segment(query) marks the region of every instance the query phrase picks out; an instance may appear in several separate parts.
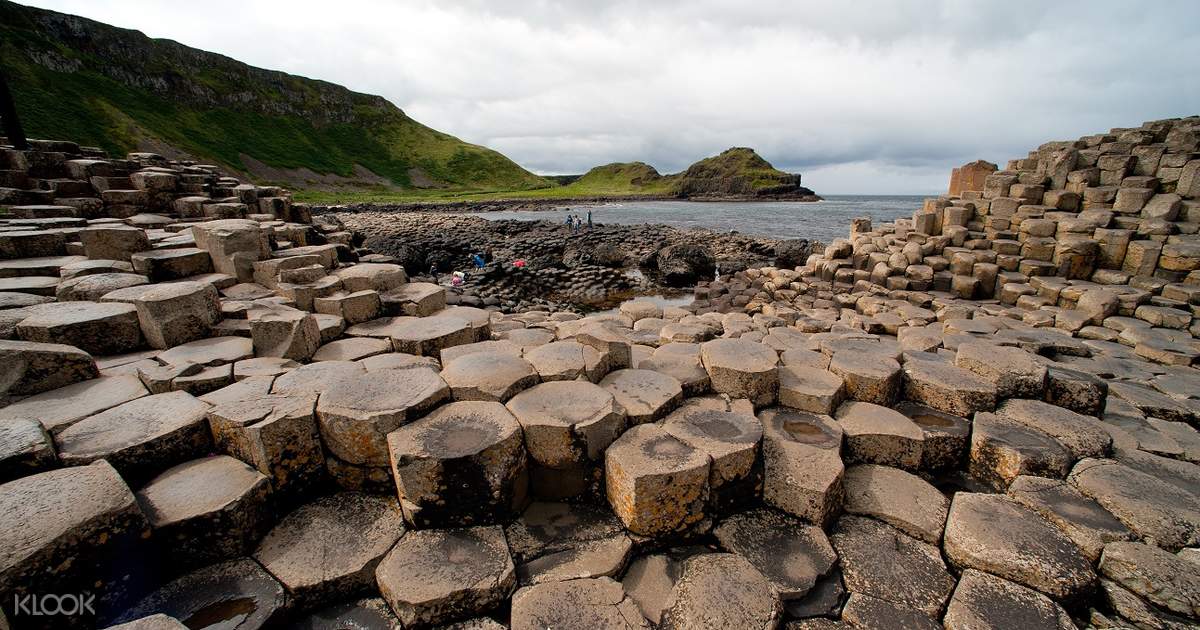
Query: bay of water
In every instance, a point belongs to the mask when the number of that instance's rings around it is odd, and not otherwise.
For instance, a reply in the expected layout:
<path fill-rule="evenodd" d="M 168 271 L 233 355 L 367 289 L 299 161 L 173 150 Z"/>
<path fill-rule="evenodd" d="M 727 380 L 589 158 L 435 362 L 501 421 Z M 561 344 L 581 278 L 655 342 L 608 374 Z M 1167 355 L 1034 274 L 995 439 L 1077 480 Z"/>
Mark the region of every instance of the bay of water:
<path fill-rule="evenodd" d="M 507 219 L 564 221 L 567 214 L 577 214 L 586 219 L 586 213 L 590 208 L 594 222 L 620 224 L 661 223 L 683 229 L 704 228 L 722 232 L 732 231 L 778 239 L 803 238 L 829 243 L 834 239 L 848 236 L 851 218 L 867 216 L 878 224 L 909 216 L 922 205 L 924 196 L 829 195 L 821 202 L 723 202 L 645 201 L 615 202 L 602 205 L 532 211 L 502 211 L 478 213 L 481 217 L 491 220 Z"/>

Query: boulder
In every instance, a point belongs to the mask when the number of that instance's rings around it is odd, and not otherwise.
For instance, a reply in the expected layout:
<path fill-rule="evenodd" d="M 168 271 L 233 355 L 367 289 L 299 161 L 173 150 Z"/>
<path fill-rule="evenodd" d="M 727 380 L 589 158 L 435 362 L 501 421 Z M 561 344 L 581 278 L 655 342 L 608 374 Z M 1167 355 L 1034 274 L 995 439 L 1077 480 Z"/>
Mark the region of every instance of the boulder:
<path fill-rule="evenodd" d="M 55 343 L 44 343 L 25 341 L 0 340 L 0 385 L 0 392 L 16 395 L 32 395 L 98 377 L 99 371 L 91 355 L 73 346 Z"/>
<path fill-rule="evenodd" d="M 678 287 L 694 285 L 698 279 L 712 276 L 716 266 L 716 261 L 708 248 L 698 245 L 683 243 L 678 243 L 665 247 L 658 251 L 656 258 L 657 269 L 661 280 L 668 286 L 674 286 Z"/>

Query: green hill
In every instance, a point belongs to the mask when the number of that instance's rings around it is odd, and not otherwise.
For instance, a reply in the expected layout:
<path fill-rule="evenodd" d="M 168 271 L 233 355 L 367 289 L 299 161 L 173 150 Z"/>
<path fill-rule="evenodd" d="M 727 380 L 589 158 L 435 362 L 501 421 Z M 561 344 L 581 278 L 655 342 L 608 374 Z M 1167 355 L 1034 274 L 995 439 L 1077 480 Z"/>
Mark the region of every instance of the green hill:
<path fill-rule="evenodd" d="M 596 167 L 581 176 L 557 176 L 558 186 L 535 190 L 491 194 L 487 196 L 507 198 L 559 198 L 645 196 L 669 199 L 751 199 L 819 200 L 813 191 L 800 185 L 801 175 L 786 173 L 775 168 L 752 149 L 736 147 L 694 163 L 681 173 L 663 175 L 651 166 L 642 162 L 614 163 Z"/>
<path fill-rule="evenodd" d="M 808 196 L 814 193 L 800 185 L 801 175 L 785 173 L 775 168 L 751 148 L 735 147 L 724 151 L 719 155 L 703 159 L 693 164 L 679 175 L 674 190 L 677 196 L 689 198 L 722 197 L 777 197 Z"/>
<path fill-rule="evenodd" d="M 496 151 L 464 142 L 416 122 L 382 97 L 356 93 L 335 84 L 253 67 L 223 56 L 70 15 L 0 1 L 0 58 L 27 133 L 32 137 L 67 139 L 104 148 L 115 156 L 139 149 L 215 163 L 260 182 L 277 183 L 300 189 L 406 191 L 525 190 L 556 185 L 529 172 Z"/>
<path fill-rule="evenodd" d="M 663 195 L 670 194 L 673 180 L 660 174 L 650 165 L 640 162 L 614 163 L 592 168 L 585 174 L 562 188 L 562 192 L 583 195 L 611 195 L 615 194 L 636 195 Z"/>

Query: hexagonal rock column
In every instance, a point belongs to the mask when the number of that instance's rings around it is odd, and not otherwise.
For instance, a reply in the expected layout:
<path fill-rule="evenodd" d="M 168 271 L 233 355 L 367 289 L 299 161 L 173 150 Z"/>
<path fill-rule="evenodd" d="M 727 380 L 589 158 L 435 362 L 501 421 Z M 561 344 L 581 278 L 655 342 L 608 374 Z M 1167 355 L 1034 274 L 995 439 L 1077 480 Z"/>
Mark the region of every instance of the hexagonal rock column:
<path fill-rule="evenodd" d="M 761 422 L 753 415 L 709 408 L 701 404 L 686 404 L 666 418 L 661 425 L 664 431 L 710 457 L 709 480 L 710 512 L 715 515 L 732 510 L 761 496 L 762 482 L 762 464 L 760 449 L 763 431 Z"/>
<path fill-rule="evenodd" d="M 154 283 L 175 280 L 181 280 L 189 277 L 213 272 L 212 261 L 207 251 L 197 248 L 173 248 L 140 252 L 132 255 L 131 260 L 134 270 L 138 273 L 146 276 Z"/>
<path fill-rule="evenodd" d="M 419 528 L 499 522 L 524 507 L 528 484 L 526 457 L 520 424 L 500 402 L 453 402 L 442 406 L 423 418 L 393 431 L 387 437 L 396 486 L 406 521 Z"/>
<path fill-rule="evenodd" d="M 538 375 L 530 364 L 523 359 L 503 352 L 476 352 L 454 359 L 446 364 L 440 375 L 450 388 L 453 399 L 457 401 L 484 401 L 505 402 L 514 395 L 538 383 Z"/>
<path fill-rule="evenodd" d="M 594 348 L 572 341 L 556 341 L 527 350 L 524 355 L 525 360 L 531 364 L 538 373 L 542 381 L 574 380 L 583 377 L 594 383 L 600 381 L 608 371 L 608 361 L 606 356 Z"/>
<path fill-rule="evenodd" d="M 590 382 L 578 381 L 556 381 L 538 385 L 516 395 L 508 402 L 507 407 L 522 426 L 525 446 L 529 455 L 530 489 L 534 497 L 556 500 L 581 496 L 602 497 L 603 459 L 605 450 L 626 428 L 625 414 L 610 392 Z"/>
<path fill-rule="evenodd" d="M 596 505 L 535 502 L 505 531 L 517 570 L 518 583 L 523 586 L 545 582 L 575 579 L 616 576 L 623 570 L 633 550 L 633 543 L 626 534 L 619 520 L 607 509 Z"/>
<path fill-rule="evenodd" d="M 955 580 L 944 564 L 938 548 L 915 539 L 886 524 L 873 519 L 855 516 L 844 516 L 839 519 L 830 535 L 830 541 L 840 557 L 846 589 L 853 593 L 860 593 L 935 617 L 948 600 L 955 585 Z"/>
<path fill-rule="evenodd" d="M 350 292 L 342 291 L 326 297 L 316 297 L 313 301 L 314 310 L 319 313 L 341 316 L 349 326 L 373 319 L 381 314 L 382 306 L 377 292 L 370 290 Z"/>
<path fill-rule="evenodd" d="M 1052 437 L 1034 428 L 991 413 L 977 413 L 973 419 L 972 426 L 968 469 L 971 475 L 997 489 L 1004 489 L 1019 475 L 1032 475 L 1056 478 L 1064 478 L 1070 469 L 1073 458 L 1069 451 Z"/>
<path fill-rule="evenodd" d="M 829 365 L 829 370 L 845 380 L 847 398 L 886 406 L 894 403 L 899 395 L 902 383 L 901 368 L 894 358 L 875 352 L 866 352 L 850 350 L 843 350 L 834 353 Z"/>
<path fill-rule="evenodd" d="M 1020 476 L 1008 487 L 1007 494 L 1018 502 L 1034 511 L 1058 528 L 1078 546 L 1091 563 L 1097 562 L 1106 543 L 1134 539 L 1134 533 L 1097 503 L 1063 481 L 1030 476 Z"/>
<path fill-rule="evenodd" d="M 920 466 L 924 435 L 920 428 L 903 414 L 888 408 L 866 402 L 847 402 L 840 406 L 835 416 L 846 437 L 847 462 L 877 464 L 915 470 Z"/>
<path fill-rule="evenodd" d="M 946 525 L 944 549 L 951 562 L 961 569 L 978 569 L 1038 590 L 1058 600 L 1071 600 L 1085 596 L 1094 585 L 1097 577 L 1090 563 L 1070 539 L 1031 510 L 1005 496 L 960 492 L 954 495 Z"/>
<path fill-rule="evenodd" d="M 592 347 L 608 357 L 610 367 L 615 370 L 630 368 L 632 364 L 632 344 L 626 337 L 602 324 L 587 324 L 575 334 L 575 340 L 579 343 Z"/>
<path fill-rule="evenodd" d="M 965 457 L 969 447 L 971 430 L 971 423 L 965 418 L 945 413 L 924 405 L 903 401 L 895 405 L 894 409 L 909 418 L 922 430 L 924 437 L 920 469 L 926 471 L 937 471 L 959 467 Z"/>
<path fill-rule="evenodd" d="M 846 513 L 873 517 L 891 525 L 909 535 L 934 545 L 939 545 L 949 504 L 944 495 L 933 486 L 916 475 L 895 468 L 870 464 L 849 467 L 845 473 L 844 483 L 846 495 L 845 508 Z"/>
<path fill-rule="evenodd" d="M 1195 562 L 1189 560 L 1186 556 L 1176 555 L 1150 544 L 1131 542 L 1114 542 L 1105 546 L 1099 567 L 1102 574 L 1123 588 L 1161 609 L 1169 610 L 1170 617 L 1193 626 L 1200 617 L 1200 577 L 1197 573 Z M 1110 583 L 1105 585 L 1108 592 L 1113 590 Z M 1177 627 L 1172 624 L 1164 627 Z"/>
<path fill-rule="evenodd" d="M 1183 489 L 1157 477 L 1114 460 L 1085 459 L 1078 462 L 1067 480 L 1085 495 L 1093 499 L 1141 537 L 1152 539 L 1161 547 L 1171 550 L 1200 545 L 1200 509 L 1196 509 L 1194 495 Z"/>
<path fill-rule="evenodd" d="M 378 263 L 359 263 L 348 267 L 344 267 L 334 270 L 333 274 L 341 280 L 343 288 L 348 292 L 375 291 L 379 293 L 384 293 L 401 286 L 407 282 L 407 276 L 402 266 L 394 264 Z"/>
<path fill-rule="evenodd" d="M 606 628 L 634 630 L 651 628 L 650 624 L 640 614 L 636 605 L 625 593 L 621 584 L 606 577 L 591 579 L 578 579 L 542 583 L 520 589 L 512 596 L 511 629 L 516 630 L 543 630 L 547 628 Z"/>
<path fill-rule="evenodd" d="M 709 456 L 675 437 L 656 425 L 640 425 L 629 429 L 609 447 L 605 454 L 606 486 L 609 505 L 630 531 L 647 536 L 660 536 L 684 531 L 704 519 L 708 496 Z"/>
<path fill-rule="evenodd" d="M 375 596 L 334 604 L 314 611 L 300 617 L 293 627 L 298 630 L 360 629 L 399 630 L 403 627 L 383 598 Z M 488 619 L 477 626 L 463 626 L 476 630 L 504 630 L 504 627 Z M 487 625 L 488 620 L 495 626 Z"/>
<path fill-rule="evenodd" d="M 630 369 L 621 369 L 610 373 L 600 382 L 600 386 L 610 391 L 627 414 L 630 425 L 637 425 L 658 420 L 665 416 L 677 407 L 683 396 L 681 384 L 673 377 L 650 370 Z"/>
<path fill-rule="evenodd" d="M 1036 429 L 1053 438 L 1070 452 L 1074 458 L 1103 457 L 1109 452 L 1112 439 L 1104 424 L 1093 418 L 1037 400 L 1011 399 L 1004 402 L 996 411 L 997 415 Z"/>
<path fill-rule="evenodd" d="M 196 224 L 191 228 L 198 248 L 208 251 L 212 259 L 214 269 L 219 273 L 237 277 L 240 282 L 254 282 L 253 263 L 271 257 L 267 233 L 262 230 L 258 222 L 246 219 L 225 219 Z"/>
<path fill-rule="evenodd" d="M 383 326 L 381 332 L 392 340 L 394 351 L 417 355 L 437 357 L 442 349 L 473 342 L 474 334 L 470 323 L 462 318 L 441 316 L 428 317 L 400 317 L 380 319 L 353 327 L 346 332 L 352 335 L 357 334 L 354 329 L 378 324 Z"/>
<path fill-rule="evenodd" d="M 285 308 L 251 310 L 248 318 L 256 355 L 301 360 L 306 360 L 314 354 L 321 344 L 321 332 L 317 320 L 314 316 L 303 311 Z"/>
<path fill-rule="evenodd" d="M 208 411 L 208 418 L 216 449 L 246 462 L 271 479 L 276 498 L 298 498 L 317 488 L 324 480 L 324 456 L 315 413 L 316 393 L 289 395 L 264 395 L 216 405 Z"/>
<path fill-rule="evenodd" d="M 132 254 L 150 249 L 150 244 L 145 231 L 139 228 L 121 225 L 104 226 L 83 228 L 78 232 L 85 254 L 89 258 L 130 262 Z"/>
<path fill-rule="evenodd" d="M 271 627 L 282 622 L 286 610 L 287 596 L 283 586 L 258 564 L 249 558 L 241 558 L 198 569 L 173 580 L 146 597 L 115 620 L 119 623 L 142 618 L 154 614 L 164 614 L 184 622 L 190 627 L 213 627 L 206 621 L 238 619 L 240 627 L 255 628 Z"/>
<path fill-rule="evenodd" d="M 775 626 L 782 615 L 782 607 L 770 581 L 759 572 L 748 560 L 737 554 L 716 553 L 693 556 L 684 562 L 682 572 L 674 590 L 675 602 L 664 614 L 660 627 L 670 629 L 770 628 Z"/>
<path fill-rule="evenodd" d="M 1051 599 L 1036 591 L 981 571 L 970 569 L 963 572 L 946 611 L 944 622 L 945 630 L 964 630 L 978 628 L 1045 628 L 1049 630 L 1073 630 L 1077 627 L 1065 610 Z"/>
<path fill-rule="evenodd" d="M 184 570 L 238 557 L 247 553 L 270 526 L 269 496 L 272 488 L 268 478 L 239 460 L 225 455 L 217 455 L 180 464 L 165 471 L 137 492 L 137 498 L 154 531 L 154 543 L 159 547 L 161 558 L 169 558 L 173 570 Z"/>
<path fill-rule="evenodd" d="M 777 371 L 778 355 L 774 350 L 759 343 L 737 339 L 716 339 L 701 344 L 701 359 L 708 374 L 714 391 L 728 395 L 733 398 L 747 398 L 757 406 L 765 406 L 774 402 L 779 384 L 779 376 Z"/>
<path fill-rule="evenodd" d="M 57 459 L 52 440 L 49 434 L 37 420 L 26 418 L 17 418 L 0 421 L 0 484 L 56 467 Z"/>
<path fill-rule="evenodd" d="M 997 398 L 1040 398 L 1043 394 L 1047 376 L 1047 368 L 1037 356 L 1020 348 L 1010 347 L 981 342 L 959 343 L 954 363 L 959 367 L 969 370 L 995 385 Z"/>
<path fill-rule="evenodd" d="M 136 350 L 141 344 L 142 336 L 135 307 L 127 304 L 110 304 L 90 302 L 59 302 L 32 307 L 33 314 L 16 325 L 16 333 L 26 341 L 49 343 L 65 343 L 95 355 L 119 354 Z"/>
<path fill-rule="evenodd" d="M 799 599 L 809 592 L 820 578 L 830 572 L 838 558 L 823 531 L 815 526 L 807 525 L 792 517 L 770 509 L 759 508 L 728 517 L 714 532 L 722 547 L 744 557 L 761 572 L 784 601 Z"/>
<path fill-rule="evenodd" d="M 829 415 L 833 413 L 845 398 L 845 384 L 841 377 L 825 369 L 807 366 L 785 366 L 779 368 L 779 385 L 778 398 L 781 405 L 812 413 Z"/>
<path fill-rule="evenodd" d="M 474 616 L 495 607 L 509 597 L 516 584 L 515 570 L 501 526 L 419 531 L 408 532 L 379 564 L 376 570 L 376 579 L 381 593 L 405 627 L 441 625 Z"/>
<path fill-rule="evenodd" d="M 212 444 L 206 420 L 207 404 L 184 392 L 170 392 L 136 399 L 82 420 L 61 432 L 56 438 L 60 460 L 66 465 L 81 465 L 105 458 L 132 485 L 137 486 L 173 465 L 202 456 L 210 450 Z"/>
<path fill-rule="evenodd" d="M 149 394 L 146 388 L 135 375 L 122 375 L 91 379 L 25 398 L 0 409 L 0 424 L 29 420 L 37 423 L 51 434 L 56 434 L 78 421 L 115 406 Z"/>
<path fill-rule="evenodd" d="M 970 371 L 943 362 L 915 359 L 909 359 L 903 366 L 904 395 L 908 400 L 924 404 L 944 412 L 965 417 L 976 411 L 987 411 L 994 408 L 997 400 L 996 387 L 990 382 Z"/>
<path fill-rule="evenodd" d="M 45 593 L 89 592 L 97 594 L 97 614 L 110 614 L 128 604 L 126 589 L 144 577 L 145 564 L 129 561 L 129 554 L 144 551 L 140 546 L 150 531 L 132 492 L 108 462 L 100 461 L 88 466 L 64 468 L 24 477 L 0 486 L 0 591 L 4 592 L 3 611 L 12 616 L 13 597 Z"/>
<path fill-rule="evenodd" d="M 388 434 L 449 398 L 449 389 L 438 375 L 430 370 L 385 370 L 336 376 L 325 382 L 325 388 L 318 400 L 316 409 L 325 446 L 332 455 L 349 464 L 384 467 L 389 465 Z"/>
<path fill-rule="evenodd" d="M 823 528 L 833 521 L 841 511 L 844 497 L 843 478 L 844 466 L 839 454 L 843 436 L 842 428 L 828 416 L 819 416 L 786 408 L 772 408 L 758 413 L 763 426 L 763 445 L 764 473 L 763 498 L 766 503 Z"/>
<path fill-rule="evenodd" d="M 436 284 L 420 282 L 414 282 L 398 286 L 391 290 L 382 293 L 381 298 L 388 313 L 417 317 L 426 317 L 434 314 L 446 307 L 446 290 Z"/>
<path fill-rule="evenodd" d="M 159 613 L 117 625 L 109 626 L 110 630 L 187 630 L 188 627 L 184 625 L 179 621 L 174 618 L 164 614 Z"/>
<path fill-rule="evenodd" d="M 32 395 L 98 377 L 99 371 L 91 355 L 73 346 L 63 344 L 5 340 L 0 340 L 0 391 L 14 395 Z"/>
<path fill-rule="evenodd" d="M 220 320 L 219 298 L 216 289 L 210 283 L 182 281 L 142 287 L 122 289 L 104 295 L 103 302 L 128 302 L 136 307 L 139 322 L 148 344 L 153 348 L 166 349 L 209 336 L 212 325 Z"/>
<path fill-rule="evenodd" d="M 402 514 L 395 499 L 352 492 L 344 492 L 320 498 L 300 507 L 283 518 L 262 541 L 253 557 L 281 582 L 300 607 L 309 608 L 341 601 L 372 588 L 377 564 L 405 532 Z"/>

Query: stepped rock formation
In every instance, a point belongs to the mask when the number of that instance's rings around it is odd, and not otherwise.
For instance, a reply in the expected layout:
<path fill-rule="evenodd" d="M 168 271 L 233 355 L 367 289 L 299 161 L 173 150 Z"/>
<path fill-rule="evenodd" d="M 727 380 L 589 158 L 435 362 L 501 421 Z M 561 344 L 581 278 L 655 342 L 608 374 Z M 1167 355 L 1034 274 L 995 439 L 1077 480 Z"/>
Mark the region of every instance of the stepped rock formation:
<path fill-rule="evenodd" d="M 983 190 L 930 200 L 915 217 L 880 226 L 856 219 L 847 238 L 793 267 L 754 267 L 699 287 L 687 308 L 634 299 L 603 315 L 541 310 L 510 313 L 462 305 L 456 292 L 407 273 L 397 258 L 372 251 L 334 216 L 317 215 L 280 188 L 243 184 L 209 167 L 137 152 L 120 159 L 70 142 L 35 141 L 27 152 L 0 145 L 0 607 L 9 627 L 207 628 L 233 621 L 243 627 L 652 627 L 1183 628 L 1200 623 L 1200 345 L 1200 258 L 1196 250 L 1200 118 L 1188 117 L 1046 146 L 987 178 Z M 49 592 L 95 595 L 95 614 L 36 616 L 27 607 Z"/>
<path fill-rule="evenodd" d="M 965 191 L 982 191 L 986 182 L 986 178 L 998 170 L 997 165 L 983 160 L 978 160 L 953 169 L 950 180 L 948 194 L 950 196 L 959 196 Z"/>

